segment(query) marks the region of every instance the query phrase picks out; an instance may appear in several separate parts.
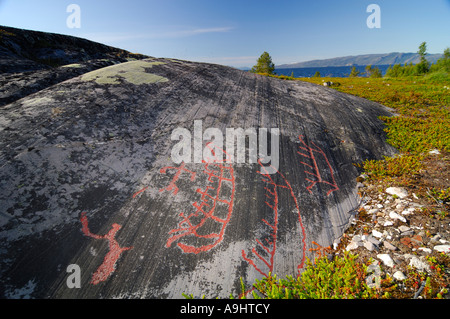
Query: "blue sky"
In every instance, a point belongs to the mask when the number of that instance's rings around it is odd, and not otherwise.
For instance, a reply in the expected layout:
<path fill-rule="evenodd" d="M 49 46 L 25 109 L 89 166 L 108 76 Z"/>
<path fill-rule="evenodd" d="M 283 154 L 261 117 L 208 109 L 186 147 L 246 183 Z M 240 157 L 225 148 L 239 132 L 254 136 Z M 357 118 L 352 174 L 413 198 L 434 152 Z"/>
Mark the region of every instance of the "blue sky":
<path fill-rule="evenodd" d="M 397 52 L 416 52 L 420 43 L 426 40 L 429 53 L 442 53 L 445 48 L 450 46 L 450 0 L 341 0 L 329 0 L 313 1 L 291 0 L 268 1 L 264 0 L 131 0 L 124 1 L 112 0 L 0 0 L 0 25 L 79 36 L 131 51 L 158 57 L 165 57 L 216 63 L 238 67 L 252 66 L 263 51 L 269 52 L 275 64 L 288 63 L 350 55 Z M 66 19 L 71 14 L 66 12 L 67 5 L 74 3 L 81 7 L 81 28 L 67 28 Z M 370 13 L 366 12 L 367 5 L 378 4 L 381 10 L 381 28 L 368 28 L 366 21 Z"/>

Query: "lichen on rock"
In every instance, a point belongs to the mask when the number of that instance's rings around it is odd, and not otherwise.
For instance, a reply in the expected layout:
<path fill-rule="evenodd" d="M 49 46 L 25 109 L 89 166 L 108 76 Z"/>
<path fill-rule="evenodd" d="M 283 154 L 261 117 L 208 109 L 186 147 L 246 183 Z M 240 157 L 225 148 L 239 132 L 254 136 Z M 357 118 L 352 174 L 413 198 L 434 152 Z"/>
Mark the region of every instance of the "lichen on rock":
<path fill-rule="evenodd" d="M 84 74 L 81 78 L 84 81 L 94 81 L 99 84 L 121 84 L 121 79 L 127 82 L 137 85 L 155 83 L 170 81 L 167 78 L 154 74 L 146 72 L 146 69 L 153 67 L 155 65 L 160 65 L 165 63 L 161 62 L 148 60 L 138 60 L 111 66 Z"/>

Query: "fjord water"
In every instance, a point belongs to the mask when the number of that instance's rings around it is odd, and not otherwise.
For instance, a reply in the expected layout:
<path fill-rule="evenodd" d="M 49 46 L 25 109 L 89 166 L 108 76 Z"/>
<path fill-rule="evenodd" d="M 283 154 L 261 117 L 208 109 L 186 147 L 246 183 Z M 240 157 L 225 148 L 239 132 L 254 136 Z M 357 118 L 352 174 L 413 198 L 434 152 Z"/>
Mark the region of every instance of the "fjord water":
<path fill-rule="evenodd" d="M 336 66 L 332 67 L 318 67 L 298 68 L 276 69 L 275 71 L 277 75 L 282 75 L 291 76 L 293 71 L 295 77 L 312 77 L 318 71 L 322 77 L 348 77 L 350 73 L 353 66 Z M 390 65 L 376 65 L 372 67 L 378 67 L 383 75 L 385 74 L 389 66 Z M 364 65 L 357 65 L 356 68 L 359 72 L 364 73 L 366 66 Z"/>

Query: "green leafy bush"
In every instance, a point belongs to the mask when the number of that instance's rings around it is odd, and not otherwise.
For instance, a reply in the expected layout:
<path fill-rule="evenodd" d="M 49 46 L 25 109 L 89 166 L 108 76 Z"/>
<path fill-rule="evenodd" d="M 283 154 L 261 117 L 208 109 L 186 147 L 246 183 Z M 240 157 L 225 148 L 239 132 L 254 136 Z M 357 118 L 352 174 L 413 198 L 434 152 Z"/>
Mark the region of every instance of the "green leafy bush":
<path fill-rule="evenodd" d="M 363 264 L 355 262 L 357 256 L 350 253 L 346 253 L 341 257 L 337 256 L 331 261 L 325 256 L 319 258 L 315 260 L 315 264 L 308 260 L 306 269 L 296 278 L 289 276 L 284 279 L 277 279 L 276 275 L 271 275 L 261 280 L 257 280 L 254 285 L 253 298 L 282 299 L 349 299 L 374 298 L 376 293 L 375 291 L 367 286 L 365 282 L 366 266 Z"/>
<path fill-rule="evenodd" d="M 422 164 L 419 157 L 415 156 L 407 155 L 400 156 L 392 157 L 387 157 L 383 160 L 368 160 L 363 163 L 363 167 L 365 172 L 373 179 L 383 179 L 389 177 L 401 177 L 405 176 L 410 177 L 418 172 L 422 168 Z"/>

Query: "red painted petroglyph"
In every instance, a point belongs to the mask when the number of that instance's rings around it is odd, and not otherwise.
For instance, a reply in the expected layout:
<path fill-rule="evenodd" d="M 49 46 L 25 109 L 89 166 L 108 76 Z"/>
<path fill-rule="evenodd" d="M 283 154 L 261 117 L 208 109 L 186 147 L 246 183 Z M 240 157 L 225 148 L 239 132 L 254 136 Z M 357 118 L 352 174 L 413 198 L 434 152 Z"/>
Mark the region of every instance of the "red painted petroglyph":
<path fill-rule="evenodd" d="M 331 186 L 332 188 L 327 192 L 327 196 L 333 192 L 339 190 L 339 188 L 336 183 L 331 165 L 330 164 L 327 157 L 321 148 L 320 148 L 313 142 L 310 143 L 314 146 L 312 147 L 308 146 L 304 140 L 302 135 L 300 135 L 299 140 L 304 145 L 299 147 L 299 149 L 307 153 L 300 152 L 296 152 L 306 158 L 310 160 L 310 164 L 301 161 L 301 163 L 309 168 L 311 170 L 305 170 L 305 173 L 311 176 L 314 180 L 307 178 L 306 179 L 310 184 L 306 189 L 311 193 L 312 193 L 311 189 L 318 183 L 323 183 Z M 331 180 L 325 180 L 319 168 L 318 158 L 322 157 L 323 161 L 326 165 L 326 169 L 329 171 Z"/>
<path fill-rule="evenodd" d="M 275 183 L 273 176 L 277 176 L 268 174 L 263 165 L 258 161 L 264 172 L 258 172 L 264 177 L 263 181 L 268 185 L 265 187 L 267 200 L 264 203 L 274 211 L 273 221 L 269 222 L 265 219 L 261 220 L 268 228 L 270 236 L 263 241 L 256 239 L 257 245 L 250 250 L 254 257 L 250 258 L 243 249 L 242 252 L 242 257 L 256 270 L 262 275 L 267 277 L 269 273 L 273 272 L 274 264 L 274 258 L 277 246 L 277 238 L 279 214 L 278 207 L 279 191 L 285 189 L 289 190 L 291 197 L 293 198 L 298 215 L 299 224 L 302 231 L 302 258 L 301 262 L 298 266 L 298 270 L 302 269 L 305 261 L 306 239 L 306 233 L 303 225 L 299 207 L 296 197 L 289 182 L 283 174 L 276 170 L 276 172 L 282 179 L 282 183 Z M 300 162 L 310 169 L 304 171 L 312 178 L 305 178 L 310 183 L 306 189 L 312 194 L 312 189 L 316 184 L 321 183 L 331 186 L 331 189 L 327 192 L 327 196 L 333 192 L 339 190 L 335 180 L 333 171 L 326 155 L 321 148 L 317 146 L 314 142 L 311 142 L 312 147 L 308 146 L 304 140 L 301 134 L 299 138 L 302 145 L 298 154 L 308 159 L 311 163 Z M 313 241 L 312 243 L 319 248 L 309 249 L 309 251 L 319 255 L 319 257 L 330 251 L 332 247 L 323 247 Z M 319 168 L 319 162 L 326 167 L 325 173 Z M 327 174 L 327 178 L 323 177 Z"/>
<path fill-rule="evenodd" d="M 176 170 L 177 171 L 174 176 L 172 180 L 166 188 L 160 189 L 160 192 L 163 192 L 165 190 L 169 191 L 173 191 L 173 195 L 175 195 L 178 193 L 179 189 L 176 184 L 176 183 L 180 177 L 183 171 L 184 172 L 190 173 L 191 177 L 190 178 L 191 182 L 195 180 L 196 173 L 189 170 L 185 168 L 185 164 L 186 163 L 182 162 L 179 167 L 165 167 L 160 170 L 160 173 L 162 173 L 166 174 L 168 169 L 172 170 Z"/>
<path fill-rule="evenodd" d="M 235 188 L 235 183 L 234 170 L 231 163 L 227 163 L 221 158 L 217 156 L 209 144 L 207 146 L 210 150 L 214 158 L 205 163 L 203 173 L 207 175 L 209 184 L 203 190 L 199 188 L 195 191 L 201 195 L 201 202 L 195 202 L 191 205 L 196 209 L 193 213 L 187 214 L 183 212 L 180 213 L 181 220 L 176 227 L 169 232 L 170 236 L 166 243 L 166 247 L 170 247 L 175 242 L 185 237 L 189 237 L 193 236 L 199 239 L 205 239 L 211 243 L 196 246 L 187 244 L 178 241 L 177 245 L 183 252 L 196 254 L 210 250 L 220 243 L 223 239 L 226 227 L 231 219 L 233 208 Z M 191 172 L 191 181 L 194 181 L 195 173 L 185 168 L 184 163 L 177 168 L 171 167 L 171 169 L 176 169 L 177 173 L 173 179 L 170 185 L 162 190 L 170 190 L 174 189 L 173 194 L 177 195 L 178 189 L 175 184 L 179 177 L 182 171 Z M 210 232 L 206 234 L 201 234 L 202 228 L 207 222 L 218 226 L 218 231 L 209 230 Z M 219 216 L 219 209 L 225 210 L 225 216 Z M 229 189 L 228 192 L 224 192 L 224 187 Z M 163 168 L 160 173 L 165 173 Z M 225 151 L 219 150 L 225 154 Z"/>
<path fill-rule="evenodd" d="M 144 187 L 144 188 L 133 194 L 132 198 L 134 199 L 135 198 L 146 190 L 148 189 L 148 187 Z"/>
<path fill-rule="evenodd" d="M 83 227 L 82 228 L 83 233 L 87 236 L 96 239 L 106 239 L 109 243 L 109 251 L 106 255 L 102 264 L 98 267 L 97 271 L 93 274 L 92 279 L 90 283 L 94 285 L 104 281 L 114 272 L 116 268 L 116 264 L 121 255 L 124 251 L 132 249 L 134 247 L 120 247 L 115 237 L 117 233 L 120 229 L 121 225 L 114 223 L 111 230 L 107 234 L 102 236 L 91 233 L 88 226 L 88 220 L 85 212 L 83 212 L 80 219 Z"/>
<path fill-rule="evenodd" d="M 312 241 L 312 245 L 313 244 L 317 246 L 317 248 L 310 248 L 309 251 L 312 252 L 316 252 L 314 253 L 318 255 L 317 256 L 316 258 L 321 258 L 322 256 L 326 256 L 327 254 L 332 252 L 332 250 L 331 246 L 325 247 L 324 247 L 320 245 L 314 241 Z"/>
<path fill-rule="evenodd" d="M 261 220 L 270 229 L 270 239 L 266 238 L 264 243 L 256 238 L 257 245 L 263 250 L 265 257 L 257 251 L 256 247 L 253 247 L 251 251 L 255 257 L 252 260 L 242 249 L 242 257 L 263 276 L 267 277 L 269 273 L 273 272 L 274 262 L 274 258 L 277 246 L 278 220 L 279 216 L 278 205 L 279 194 L 278 193 L 280 189 L 287 189 L 294 201 L 298 216 L 299 225 L 302 231 L 302 242 L 303 246 L 302 251 L 302 259 L 297 268 L 299 271 L 303 267 L 305 259 L 305 253 L 306 241 L 305 243 L 306 232 L 303 225 L 298 203 L 290 184 L 284 175 L 277 171 L 277 174 L 282 178 L 283 184 L 277 184 L 272 177 L 267 171 L 259 159 L 258 163 L 261 165 L 263 172 L 257 172 L 264 176 L 263 180 L 268 186 L 265 187 L 267 200 L 264 203 L 273 210 L 274 214 L 273 222 L 269 222 L 265 219 Z M 258 260 L 262 262 L 262 266 L 258 266 L 255 261 Z M 264 266 L 265 270 L 262 269 Z"/>

